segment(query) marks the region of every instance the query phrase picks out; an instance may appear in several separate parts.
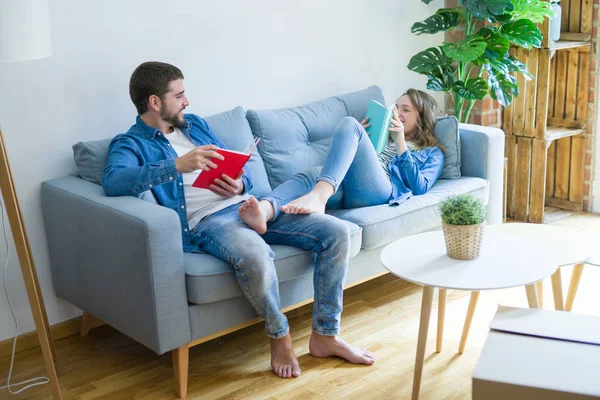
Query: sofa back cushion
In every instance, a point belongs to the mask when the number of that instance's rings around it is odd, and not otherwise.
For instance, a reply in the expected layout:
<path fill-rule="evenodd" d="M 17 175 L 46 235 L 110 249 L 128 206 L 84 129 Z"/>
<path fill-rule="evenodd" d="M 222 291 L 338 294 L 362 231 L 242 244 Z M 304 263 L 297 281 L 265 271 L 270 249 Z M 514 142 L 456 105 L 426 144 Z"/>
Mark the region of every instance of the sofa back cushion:
<path fill-rule="evenodd" d="M 290 178 L 297 173 L 307 168 L 322 165 L 330 145 L 332 133 L 335 127 L 343 117 L 352 116 L 359 120 L 363 120 L 370 98 L 384 103 L 383 94 L 380 88 L 376 86 L 372 86 L 367 89 L 339 96 L 335 96 L 319 101 L 297 107 L 267 110 L 248 110 L 246 116 L 254 135 L 261 138 L 258 148 L 263 158 L 271 187 L 276 187 Z"/>
<path fill-rule="evenodd" d="M 79 176 L 82 178 L 100 185 L 102 181 L 104 167 L 106 166 L 108 158 L 108 148 L 112 138 L 92 141 L 82 142 L 75 143 L 72 147 L 74 155 L 74 159 Z"/>
<path fill-rule="evenodd" d="M 245 112 L 242 107 L 236 107 L 235 109 L 206 117 L 207 122 L 221 140 L 230 148 L 234 150 L 241 150 L 254 139 L 245 116 Z M 79 142 L 73 145 L 74 159 L 79 174 L 82 178 L 101 185 L 104 170 L 108 157 L 108 148 L 112 139 L 104 139 L 95 141 Z M 247 165 L 251 172 L 254 186 L 252 193 L 258 196 L 263 196 L 271 191 L 262 158 L 256 149 Z"/>
<path fill-rule="evenodd" d="M 223 142 L 232 150 L 242 151 L 254 138 L 246 117 L 246 113 L 242 107 L 238 106 L 232 110 L 204 117 L 210 127 Z M 271 189 L 261 154 L 255 149 L 250 159 L 245 167 L 249 169 L 252 175 L 253 187 L 251 193 L 258 197 L 262 197 L 271 192 Z"/>

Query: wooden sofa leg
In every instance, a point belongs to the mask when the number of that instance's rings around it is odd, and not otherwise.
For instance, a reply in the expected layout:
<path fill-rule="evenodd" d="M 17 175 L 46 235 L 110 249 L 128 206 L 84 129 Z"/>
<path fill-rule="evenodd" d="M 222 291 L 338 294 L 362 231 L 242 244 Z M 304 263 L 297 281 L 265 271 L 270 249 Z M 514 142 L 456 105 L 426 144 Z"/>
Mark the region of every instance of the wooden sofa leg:
<path fill-rule="evenodd" d="M 188 382 L 189 356 L 189 346 L 186 344 L 172 351 L 173 364 L 174 370 L 177 398 L 181 399 L 187 396 Z"/>
<path fill-rule="evenodd" d="M 81 320 L 80 329 L 80 336 L 87 336 L 90 330 L 97 327 L 104 325 L 105 323 L 96 317 L 89 313 L 85 312 L 84 313 Z"/>

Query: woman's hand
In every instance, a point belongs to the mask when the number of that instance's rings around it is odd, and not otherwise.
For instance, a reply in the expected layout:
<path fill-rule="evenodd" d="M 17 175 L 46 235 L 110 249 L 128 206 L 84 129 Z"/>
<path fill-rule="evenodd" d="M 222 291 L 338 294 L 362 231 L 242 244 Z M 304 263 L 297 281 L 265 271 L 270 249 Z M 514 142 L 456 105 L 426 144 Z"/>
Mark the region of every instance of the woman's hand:
<path fill-rule="evenodd" d="M 362 121 L 360 123 L 362 127 L 366 130 L 369 126 L 370 128 L 370 124 L 369 122 L 370 118 L 366 117 L 368 118 L 366 118 Z"/>
<path fill-rule="evenodd" d="M 393 112 L 393 116 L 390 121 L 392 125 L 389 129 L 390 133 L 390 137 L 398 144 L 405 142 L 404 129 L 404 125 L 400 120 L 398 114 L 397 108 L 394 106 Z"/>

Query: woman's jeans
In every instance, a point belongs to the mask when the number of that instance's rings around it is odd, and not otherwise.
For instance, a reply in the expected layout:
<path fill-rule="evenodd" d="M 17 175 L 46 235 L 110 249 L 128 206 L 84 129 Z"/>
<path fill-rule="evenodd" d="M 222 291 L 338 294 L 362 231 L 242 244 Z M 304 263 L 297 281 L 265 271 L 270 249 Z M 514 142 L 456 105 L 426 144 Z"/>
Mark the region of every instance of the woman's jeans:
<path fill-rule="evenodd" d="M 314 262 L 313 286 L 314 290 L 313 331 L 319 334 L 333 336 L 339 333 L 343 300 L 343 290 L 349 258 L 350 235 L 348 225 L 343 221 L 326 214 L 294 215 L 284 214 L 269 223 L 267 232 L 262 236 L 247 226 L 238 216 L 239 203 L 222 210 L 205 218 L 191 230 L 193 245 L 198 245 L 202 251 L 217 257 L 233 266 L 237 280 L 244 294 L 258 314 L 265 319 L 265 327 L 268 336 L 275 339 L 285 336 L 289 331 L 287 318 L 280 310 L 279 283 L 274 261 L 274 253 L 269 245 L 284 245 L 311 251 Z"/>
<path fill-rule="evenodd" d="M 356 119 L 351 117 L 344 117 L 334 130 L 329 151 L 318 176 L 319 167 L 311 168 L 296 175 L 276 188 L 267 196 L 262 199 L 272 202 L 275 213 L 275 218 L 282 214 L 280 207 L 310 192 L 314 187 L 317 181 L 325 181 L 332 185 L 335 193 L 341 185 L 343 189 L 343 196 L 332 195 L 327 204 L 327 208 L 357 208 L 378 205 L 387 203 L 392 195 L 392 185 L 380 163 L 377 154 L 364 129 Z"/>

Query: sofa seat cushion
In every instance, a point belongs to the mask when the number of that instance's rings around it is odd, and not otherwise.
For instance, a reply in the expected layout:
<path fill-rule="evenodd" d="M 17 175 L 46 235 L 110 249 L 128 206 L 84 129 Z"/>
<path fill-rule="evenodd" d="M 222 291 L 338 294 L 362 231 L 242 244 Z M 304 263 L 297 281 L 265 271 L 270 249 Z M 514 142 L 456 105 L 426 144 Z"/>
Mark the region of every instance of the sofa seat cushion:
<path fill-rule="evenodd" d="M 233 267 L 229 264 L 209 254 L 184 253 L 184 267 L 186 275 L 186 281 L 188 302 L 195 304 L 205 304 L 243 296 L 242 292 L 238 284 Z M 309 274 L 313 273 L 313 260 L 310 252 L 288 246 L 275 245 L 271 246 L 275 254 L 275 265 L 279 282 L 285 282 Z M 353 223 L 347 222 L 350 228 L 351 238 L 350 256 L 355 257 L 361 249 L 361 228 Z"/>
<path fill-rule="evenodd" d="M 353 209 L 335 210 L 328 210 L 329 213 L 345 220 L 350 221 L 362 227 L 362 248 L 371 249 L 382 246 L 402 237 L 422 232 L 440 226 L 441 222 L 439 207 L 440 202 L 451 195 L 469 193 L 481 199 L 487 204 L 488 200 L 488 182 L 484 179 L 472 177 L 462 177 L 454 180 L 438 180 L 434 186 L 426 194 L 413 197 L 398 206 L 383 205 Z"/>

